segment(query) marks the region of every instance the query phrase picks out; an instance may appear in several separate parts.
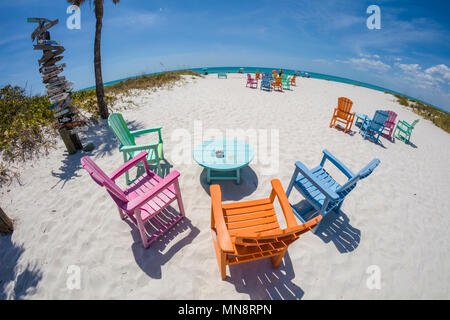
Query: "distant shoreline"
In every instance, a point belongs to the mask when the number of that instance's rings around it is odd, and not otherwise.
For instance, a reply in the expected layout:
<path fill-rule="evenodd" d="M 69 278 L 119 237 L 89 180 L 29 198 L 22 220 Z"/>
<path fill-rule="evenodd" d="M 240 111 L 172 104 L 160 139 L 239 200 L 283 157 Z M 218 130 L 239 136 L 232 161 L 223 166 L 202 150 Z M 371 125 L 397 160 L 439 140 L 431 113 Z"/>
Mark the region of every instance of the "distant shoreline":
<path fill-rule="evenodd" d="M 283 72 L 290 75 L 297 74 L 309 75 L 312 79 L 319 79 L 354 85 L 367 88 L 386 93 L 394 94 L 406 97 L 406 98 L 428 105 L 445 113 L 449 113 L 449 111 L 424 101 L 393 90 L 363 82 L 351 79 L 330 75 L 306 71 L 290 69 L 283 69 Z M 160 74 L 166 72 L 173 72 L 183 70 L 189 70 L 200 73 L 209 72 L 207 73 L 213 74 L 221 72 L 230 73 L 243 73 L 266 72 L 272 72 L 272 70 L 279 70 L 279 68 L 255 67 L 200 67 L 198 68 L 188 68 L 176 70 L 170 70 L 145 74 L 146 76 L 151 75 Z M 138 75 L 107 82 L 104 83 L 104 86 L 109 86 L 128 79 L 137 78 L 143 75 Z M 95 89 L 95 86 L 91 86 L 77 91 L 83 91 Z"/>

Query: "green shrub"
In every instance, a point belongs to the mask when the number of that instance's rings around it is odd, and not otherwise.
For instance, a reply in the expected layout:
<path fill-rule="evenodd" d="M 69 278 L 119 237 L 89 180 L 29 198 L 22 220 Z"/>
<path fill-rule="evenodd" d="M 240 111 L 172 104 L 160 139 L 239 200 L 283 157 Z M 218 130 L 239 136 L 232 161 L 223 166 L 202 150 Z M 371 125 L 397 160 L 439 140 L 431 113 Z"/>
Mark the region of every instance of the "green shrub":
<path fill-rule="evenodd" d="M 8 163 L 30 159 L 43 151 L 47 152 L 53 144 L 55 132 L 50 126 L 54 121 L 53 112 L 49 110 L 50 103 L 47 97 L 39 96 L 27 96 L 24 89 L 14 86 L 8 85 L 0 89 L 0 152 L 3 160 Z"/>
<path fill-rule="evenodd" d="M 90 120 L 95 121 L 101 116 L 98 109 L 97 98 L 95 89 L 91 89 L 89 90 L 73 92 L 71 95 L 73 107 L 79 111 L 84 111 L 89 114 Z M 108 106 L 111 106 L 117 99 L 112 95 L 105 94 L 105 101 Z"/>
<path fill-rule="evenodd" d="M 412 111 L 422 117 L 431 121 L 438 127 L 449 133 L 450 133 L 450 113 L 445 112 L 433 107 L 417 101 L 409 99 L 405 97 L 400 95 L 395 94 L 393 95 L 397 98 L 397 102 L 402 105 L 411 108 Z"/>

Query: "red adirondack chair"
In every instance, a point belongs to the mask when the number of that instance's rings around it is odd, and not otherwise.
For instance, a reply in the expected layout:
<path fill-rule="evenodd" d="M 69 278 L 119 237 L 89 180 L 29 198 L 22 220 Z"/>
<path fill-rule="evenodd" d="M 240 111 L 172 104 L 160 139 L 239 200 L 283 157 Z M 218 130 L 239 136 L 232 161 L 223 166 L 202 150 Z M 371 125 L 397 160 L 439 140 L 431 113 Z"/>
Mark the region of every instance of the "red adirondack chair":
<path fill-rule="evenodd" d="M 384 123 L 385 127 L 384 131 L 387 131 L 387 133 L 384 133 L 383 131 L 383 136 L 387 137 L 388 138 L 393 141 L 394 140 L 393 133 L 394 129 L 396 125 L 396 121 L 397 115 L 395 112 L 388 110 L 385 111 L 389 114 L 389 116 L 388 120 Z"/>
<path fill-rule="evenodd" d="M 146 159 L 148 152 L 142 152 L 135 157 L 131 159 L 121 166 L 110 175 L 106 175 L 94 162 L 90 157 L 86 156 L 81 159 L 81 164 L 89 173 L 94 181 L 101 186 L 104 186 L 115 202 L 118 208 L 120 216 L 124 221 L 127 217 L 138 227 L 144 248 L 148 248 L 151 243 L 173 226 L 185 216 L 179 185 L 178 180 L 180 173 L 174 170 L 168 175 L 164 179 L 149 170 Z M 116 185 L 115 180 L 129 170 L 142 161 L 146 172 L 123 190 Z M 165 210 L 174 200 L 177 200 L 180 213 L 175 215 Z M 156 232 L 148 236 L 144 225 L 145 221 L 151 221 Z M 160 214 L 164 210 L 164 215 Z"/>
<path fill-rule="evenodd" d="M 250 85 L 251 88 L 257 88 L 258 84 L 258 80 L 257 79 L 253 79 L 250 74 L 247 74 L 247 80 L 246 87 L 248 87 Z"/>

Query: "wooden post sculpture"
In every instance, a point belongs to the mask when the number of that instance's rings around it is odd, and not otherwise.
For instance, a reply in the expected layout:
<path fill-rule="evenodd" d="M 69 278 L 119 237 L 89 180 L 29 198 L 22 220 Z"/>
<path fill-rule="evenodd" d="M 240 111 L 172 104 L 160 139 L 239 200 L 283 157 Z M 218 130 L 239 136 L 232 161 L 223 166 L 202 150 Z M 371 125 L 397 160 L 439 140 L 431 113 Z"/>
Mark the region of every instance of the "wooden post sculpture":
<path fill-rule="evenodd" d="M 50 109 L 56 113 L 54 115 L 58 122 L 55 127 L 59 132 L 62 139 L 70 155 L 76 153 L 77 149 L 82 149 L 83 147 L 77 133 L 85 130 L 81 127 L 86 125 L 85 121 L 77 119 L 77 115 L 71 106 L 72 102 L 70 96 L 72 83 L 67 81 L 65 77 L 60 75 L 67 64 L 63 63 L 57 64 L 64 57 L 60 55 L 65 51 L 64 47 L 60 45 L 60 42 L 51 40 L 50 36 L 49 29 L 58 23 L 58 19 L 53 21 L 43 18 L 28 18 L 26 22 L 33 23 L 39 23 L 38 27 L 34 30 L 31 36 L 32 41 L 37 40 L 33 50 L 42 50 L 43 54 L 41 58 L 38 62 L 40 67 L 39 72 L 42 73 L 42 82 L 46 85 L 47 93 L 51 104 Z"/>
<path fill-rule="evenodd" d="M 12 233 L 13 229 L 13 224 L 12 220 L 8 217 L 2 209 L 1 207 L 0 209 L 0 233 L 7 234 Z"/>

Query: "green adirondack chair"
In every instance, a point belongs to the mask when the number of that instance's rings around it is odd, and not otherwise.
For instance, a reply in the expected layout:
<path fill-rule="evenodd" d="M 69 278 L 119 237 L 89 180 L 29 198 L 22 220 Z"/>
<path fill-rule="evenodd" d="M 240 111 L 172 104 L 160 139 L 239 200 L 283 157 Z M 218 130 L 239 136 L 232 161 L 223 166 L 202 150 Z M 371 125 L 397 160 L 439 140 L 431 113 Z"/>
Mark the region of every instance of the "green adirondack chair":
<path fill-rule="evenodd" d="M 412 131 L 417 123 L 419 122 L 419 119 L 416 119 L 413 123 L 409 124 L 409 123 L 403 120 L 399 120 L 396 127 L 394 131 L 394 137 L 406 143 L 409 143 L 411 137 Z"/>
<path fill-rule="evenodd" d="M 112 113 L 108 119 L 108 125 L 115 135 L 121 144 L 118 150 L 123 153 L 124 163 L 131 159 L 143 151 L 148 151 L 147 159 L 147 163 L 151 165 L 156 165 L 158 170 L 161 171 L 160 161 L 164 160 L 163 147 L 163 142 L 161 132 L 162 127 L 132 131 L 129 130 L 121 114 L 119 113 Z M 154 132 L 158 132 L 158 141 L 156 141 L 149 143 L 137 145 L 135 142 L 135 137 L 137 136 Z M 127 185 L 131 183 L 128 172 L 125 175 Z M 140 172 L 144 172 L 138 168 L 138 177 Z"/>
<path fill-rule="evenodd" d="M 290 83 L 291 77 L 286 74 L 282 74 L 282 89 L 285 90 L 290 90 Z"/>

